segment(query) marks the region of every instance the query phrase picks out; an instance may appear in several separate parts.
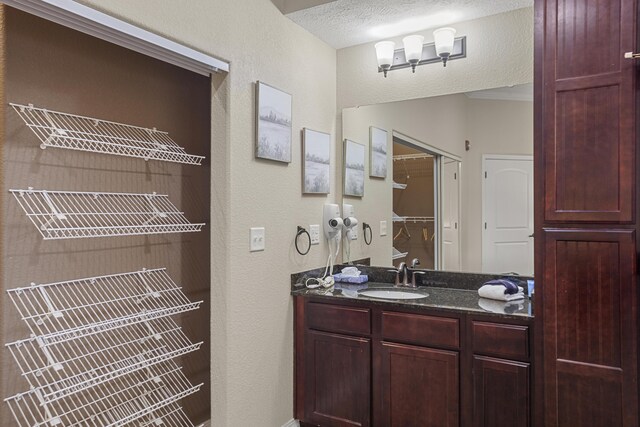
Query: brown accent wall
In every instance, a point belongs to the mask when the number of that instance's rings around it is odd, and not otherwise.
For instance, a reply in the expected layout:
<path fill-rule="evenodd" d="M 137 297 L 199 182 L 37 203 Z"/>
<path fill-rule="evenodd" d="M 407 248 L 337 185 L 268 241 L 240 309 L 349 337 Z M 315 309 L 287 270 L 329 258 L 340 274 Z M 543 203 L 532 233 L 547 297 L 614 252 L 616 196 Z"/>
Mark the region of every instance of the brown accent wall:
<path fill-rule="evenodd" d="M 2 338 L 5 343 L 28 337 L 28 330 L 6 296 L 5 290 L 34 283 L 44 283 L 166 266 L 171 277 L 184 288 L 191 300 L 204 300 L 201 310 L 176 318 L 193 342 L 205 341 L 201 349 L 179 361 L 192 382 L 205 384 L 201 391 L 182 402 L 194 423 L 210 419 L 210 353 L 209 332 L 210 244 L 209 225 L 199 233 L 44 241 L 7 190 L 13 188 L 117 192 L 164 193 L 192 222 L 210 222 L 210 79 L 12 9 L 4 6 L 0 34 L 6 41 L 1 57 L 2 71 L 0 128 L 2 132 L 0 205 L 1 211 Z M 36 137 L 9 106 L 8 102 L 31 103 L 40 107 L 168 131 L 174 140 L 190 153 L 208 156 L 201 167 L 50 148 L 42 150 Z M 28 384 L 21 378 L 9 353 L 3 348 L 0 369 L 0 398 L 27 390 Z M 6 405 L 0 405 L 3 419 L 10 417 Z"/>
<path fill-rule="evenodd" d="M 393 189 L 393 211 L 400 216 L 434 216 L 434 158 L 429 158 L 393 162 L 393 180 L 398 183 L 407 183 L 406 190 Z M 407 222 L 406 226 L 411 238 L 404 234 L 393 240 L 393 246 L 401 252 L 409 252 L 405 259 L 394 260 L 393 264 L 398 265 L 401 261 L 409 262 L 414 258 L 419 258 L 422 268 L 434 269 L 435 263 L 435 245 L 436 241 L 431 239 L 435 230 L 433 222 L 424 223 L 420 222 Z M 394 142 L 393 147 L 393 155 L 418 154 L 424 154 L 420 151 Z M 393 237 L 395 238 L 403 227 L 403 223 L 395 222 L 393 226 Z M 427 231 L 428 236 L 427 240 L 424 239 L 423 228 Z"/>

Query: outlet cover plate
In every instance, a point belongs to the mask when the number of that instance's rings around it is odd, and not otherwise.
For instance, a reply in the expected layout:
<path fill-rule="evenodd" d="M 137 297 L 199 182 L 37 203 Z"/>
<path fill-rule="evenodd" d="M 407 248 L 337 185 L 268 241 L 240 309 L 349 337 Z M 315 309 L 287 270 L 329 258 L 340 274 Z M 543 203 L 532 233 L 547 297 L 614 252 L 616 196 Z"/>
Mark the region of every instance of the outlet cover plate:
<path fill-rule="evenodd" d="M 386 236 L 387 234 L 387 221 L 380 221 L 380 236 Z"/>
<path fill-rule="evenodd" d="M 311 241 L 311 245 L 318 245 L 320 242 L 320 225 L 316 224 L 317 225 L 310 225 L 309 228 L 310 237 Z"/>
<path fill-rule="evenodd" d="M 250 252 L 261 251 L 265 250 L 265 227 L 255 227 L 250 229 Z"/>

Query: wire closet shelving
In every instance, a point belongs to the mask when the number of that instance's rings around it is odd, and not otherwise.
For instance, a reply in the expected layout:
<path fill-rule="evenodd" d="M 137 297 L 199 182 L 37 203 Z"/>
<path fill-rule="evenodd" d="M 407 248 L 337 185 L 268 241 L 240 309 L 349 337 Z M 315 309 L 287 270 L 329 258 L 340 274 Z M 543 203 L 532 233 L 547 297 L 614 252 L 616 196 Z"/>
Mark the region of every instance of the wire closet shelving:
<path fill-rule="evenodd" d="M 136 420 L 136 426 L 154 426 L 158 425 L 193 426 L 176 402 L 200 389 L 201 385 L 193 386 L 172 359 L 198 350 L 203 342 L 192 343 L 170 315 L 197 309 L 203 301 L 190 302 L 182 290 L 163 269 L 143 269 L 134 272 L 31 286 L 8 290 L 9 297 L 32 333 L 30 338 L 6 345 L 30 387 L 30 391 L 5 399 L 19 426 L 125 426 Z"/>
<path fill-rule="evenodd" d="M 201 231 L 205 223 L 190 223 L 169 199 L 168 195 L 124 193 L 84 192 L 37 190 L 30 187 L 26 189 L 9 189 L 27 216 L 42 235 L 45 240 L 133 235 L 142 235 Z"/>
<path fill-rule="evenodd" d="M 26 125 L 40 140 L 42 149 L 49 147 L 138 158 L 149 160 L 156 160 L 193 165 L 200 165 L 205 157 L 189 154 L 172 139 L 167 132 L 160 131 L 154 128 L 146 128 L 93 118 L 49 110 L 35 107 L 31 104 L 25 105 L 9 103 Z"/>

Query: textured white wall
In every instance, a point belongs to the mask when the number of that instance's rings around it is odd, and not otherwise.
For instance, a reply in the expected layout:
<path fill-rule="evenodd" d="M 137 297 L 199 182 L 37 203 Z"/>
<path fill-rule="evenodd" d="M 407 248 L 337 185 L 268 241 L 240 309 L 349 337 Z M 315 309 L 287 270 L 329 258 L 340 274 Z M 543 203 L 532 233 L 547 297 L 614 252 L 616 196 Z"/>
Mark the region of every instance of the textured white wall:
<path fill-rule="evenodd" d="M 293 340 L 292 303 L 289 294 L 290 273 L 324 265 L 326 245 L 314 246 L 308 257 L 297 256 L 293 247 L 296 225 L 319 223 L 322 203 L 336 197 L 301 197 L 301 156 L 300 129 L 305 126 L 335 135 L 336 87 L 336 51 L 314 37 L 283 16 L 269 0 L 193 0 L 186 2 L 167 0 L 82 0 L 88 5 L 232 63 L 228 77 L 216 77 L 213 82 L 212 153 L 212 270 L 212 423 L 213 427 L 240 426 L 280 426 L 292 419 L 293 385 Z M 288 165 L 254 160 L 254 83 L 257 79 L 293 94 L 293 162 Z M 266 226 L 266 251 L 249 253 L 249 228 L 253 226 Z"/>
<path fill-rule="evenodd" d="M 369 147 L 369 126 L 375 126 L 389 131 L 388 153 L 392 152 L 391 133 L 396 131 L 436 148 L 455 155 L 462 159 L 461 178 L 462 201 L 461 208 L 461 239 L 462 271 L 481 272 L 482 169 L 482 154 L 502 154 L 531 155 L 533 151 L 533 102 L 471 99 L 462 94 L 458 94 L 344 109 L 342 128 L 346 138 L 365 144 L 368 157 Z M 372 224 L 374 231 L 373 243 L 369 246 L 365 245 L 362 237 L 351 245 L 351 260 L 371 257 L 372 265 L 391 266 L 392 227 L 391 223 L 393 196 L 391 167 L 392 161 L 389 155 L 388 164 L 389 172 L 386 180 L 365 178 L 365 196 L 361 198 L 344 197 L 344 201 L 353 204 L 359 219 Z M 386 237 L 379 237 L 379 220 L 387 220 L 389 233 Z M 471 141 L 471 151 L 465 151 L 464 145 L 465 140 Z"/>
<path fill-rule="evenodd" d="M 409 69 L 397 70 L 389 73 L 386 79 L 378 72 L 374 46 L 374 42 L 338 50 L 338 75 L 337 79 L 338 97 L 338 108 L 366 105 L 471 91 L 527 83 L 533 81 L 533 8 L 525 8 L 514 11 L 460 23 L 454 25 L 458 36 L 467 35 L 467 58 L 451 61 L 445 68 L 440 65 L 432 64 L 419 67 L 413 75 Z M 432 30 L 417 33 L 425 36 L 425 43 L 433 41 Z M 402 46 L 402 37 L 393 38 L 397 46 Z"/>

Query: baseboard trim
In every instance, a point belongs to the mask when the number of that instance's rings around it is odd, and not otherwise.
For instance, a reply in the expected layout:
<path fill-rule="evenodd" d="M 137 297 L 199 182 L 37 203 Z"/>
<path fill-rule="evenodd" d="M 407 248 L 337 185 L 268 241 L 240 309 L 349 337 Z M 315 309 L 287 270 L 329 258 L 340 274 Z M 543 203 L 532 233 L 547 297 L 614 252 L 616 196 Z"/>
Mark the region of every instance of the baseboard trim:
<path fill-rule="evenodd" d="M 292 419 L 291 420 L 285 423 L 282 427 L 300 427 L 298 420 Z M 196 426 L 199 427 L 210 427 L 210 421 L 208 421 Z"/>

